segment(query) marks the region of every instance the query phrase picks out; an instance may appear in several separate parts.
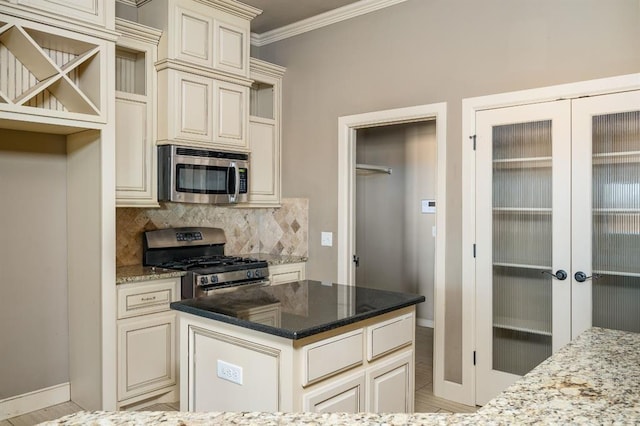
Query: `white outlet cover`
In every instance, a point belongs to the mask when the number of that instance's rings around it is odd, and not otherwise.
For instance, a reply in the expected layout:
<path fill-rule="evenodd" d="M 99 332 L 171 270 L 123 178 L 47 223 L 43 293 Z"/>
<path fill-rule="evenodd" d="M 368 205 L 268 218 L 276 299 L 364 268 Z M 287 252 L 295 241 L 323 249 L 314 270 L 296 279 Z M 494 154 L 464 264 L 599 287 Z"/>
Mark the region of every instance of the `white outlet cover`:
<path fill-rule="evenodd" d="M 332 238 L 333 236 L 332 232 L 322 232 L 321 235 L 321 245 L 331 247 L 332 245 Z"/>
<path fill-rule="evenodd" d="M 243 371 L 242 367 L 221 360 L 217 360 L 217 376 L 222 379 L 241 385 L 243 384 Z"/>

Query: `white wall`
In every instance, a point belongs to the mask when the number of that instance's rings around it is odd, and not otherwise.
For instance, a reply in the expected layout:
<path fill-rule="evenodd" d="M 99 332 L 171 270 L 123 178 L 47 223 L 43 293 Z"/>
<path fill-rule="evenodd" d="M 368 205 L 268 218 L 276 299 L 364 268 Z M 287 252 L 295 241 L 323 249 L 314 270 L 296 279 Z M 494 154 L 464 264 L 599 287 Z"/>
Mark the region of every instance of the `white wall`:
<path fill-rule="evenodd" d="M 0 129 L 0 400 L 69 381 L 68 355 L 67 248 L 67 184 L 66 137 Z"/>
<path fill-rule="evenodd" d="M 337 231 L 337 136 L 337 117 L 416 105 L 447 102 L 447 234 L 446 307 L 446 355 L 445 378 L 460 382 L 462 361 L 461 312 L 461 252 L 471 248 L 461 246 L 462 190 L 461 156 L 462 143 L 469 143 L 467 135 L 462 135 L 461 102 L 464 98 L 638 72 L 640 68 L 640 2 L 636 0 L 483 0 L 409 0 L 384 9 L 255 49 L 253 55 L 287 67 L 283 85 L 283 197 L 309 197 L 309 259 L 307 271 L 309 278 L 335 280 L 337 276 L 337 248 L 320 246 L 320 231 Z"/>

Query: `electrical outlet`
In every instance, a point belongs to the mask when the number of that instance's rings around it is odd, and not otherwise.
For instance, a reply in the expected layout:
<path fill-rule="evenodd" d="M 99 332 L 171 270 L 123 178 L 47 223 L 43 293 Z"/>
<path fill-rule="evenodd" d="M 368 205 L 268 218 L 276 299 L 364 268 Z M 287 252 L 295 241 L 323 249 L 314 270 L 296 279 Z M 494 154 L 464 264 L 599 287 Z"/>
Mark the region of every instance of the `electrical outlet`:
<path fill-rule="evenodd" d="M 242 367 L 237 366 L 218 359 L 217 364 L 217 376 L 225 380 L 241 385 L 243 384 L 243 372 Z"/>

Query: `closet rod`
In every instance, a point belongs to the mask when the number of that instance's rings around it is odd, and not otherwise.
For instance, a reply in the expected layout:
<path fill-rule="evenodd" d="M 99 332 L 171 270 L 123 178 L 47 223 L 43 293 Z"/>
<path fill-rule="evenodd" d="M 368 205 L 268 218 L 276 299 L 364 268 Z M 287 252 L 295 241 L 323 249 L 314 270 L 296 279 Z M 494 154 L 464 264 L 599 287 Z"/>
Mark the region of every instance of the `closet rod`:
<path fill-rule="evenodd" d="M 368 171 L 375 172 L 390 174 L 392 173 L 392 169 L 389 167 L 381 166 L 366 164 L 359 163 L 357 164 L 356 165 L 356 169 L 359 170 L 364 170 Z"/>

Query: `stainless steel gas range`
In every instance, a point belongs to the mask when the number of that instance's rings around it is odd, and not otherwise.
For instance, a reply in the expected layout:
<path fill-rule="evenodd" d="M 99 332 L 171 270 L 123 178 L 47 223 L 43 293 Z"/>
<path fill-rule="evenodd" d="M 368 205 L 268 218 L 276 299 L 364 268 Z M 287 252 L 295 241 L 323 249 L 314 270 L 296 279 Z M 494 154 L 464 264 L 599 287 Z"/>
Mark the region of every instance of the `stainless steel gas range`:
<path fill-rule="evenodd" d="M 268 285 L 269 270 L 267 262 L 248 257 L 224 256 L 224 247 L 226 240 L 223 230 L 219 228 L 199 227 L 183 227 L 179 228 L 170 228 L 145 232 L 143 239 L 143 265 L 186 271 L 186 275 L 182 279 L 182 300 L 210 294 L 215 291 L 228 290 L 241 286 L 252 285 Z"/>

